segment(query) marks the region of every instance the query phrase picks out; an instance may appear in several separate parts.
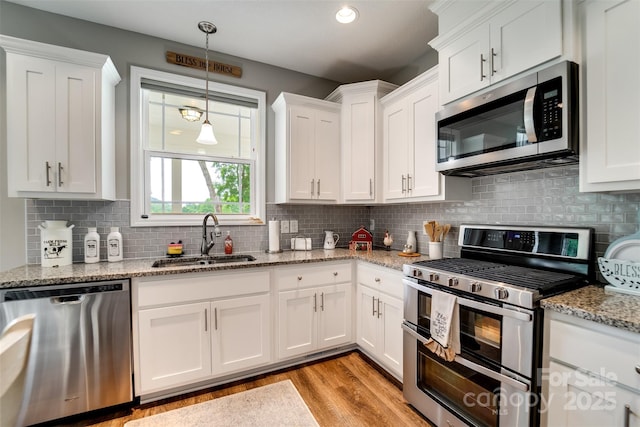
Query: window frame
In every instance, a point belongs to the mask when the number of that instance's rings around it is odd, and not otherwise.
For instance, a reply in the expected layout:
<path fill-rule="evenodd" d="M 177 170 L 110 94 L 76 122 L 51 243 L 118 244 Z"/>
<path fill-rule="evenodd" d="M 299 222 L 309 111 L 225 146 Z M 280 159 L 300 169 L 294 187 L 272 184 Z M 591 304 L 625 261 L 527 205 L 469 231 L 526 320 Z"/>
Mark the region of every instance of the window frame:
<path fill-rule="evenodd" d="M 146 166 L 147 153 L 156 151 L 144 147 L 146 129 L 142 126 L 145 100 L 141 86 L 142 79 L 149 79 L 194 88 L 205 91 L 206 80 L 131 65 L 130 71 L 130 190 L 131 194 L 130 223 L 132 227 L 167 226 L 186 226 L 201 225 L 203 215 L 176 215 L 166 214 L 153 216 L 147 211 L 147 189 L 149 185 Z M 251 214 L 216 214 L 221 225 L 264 225 L 266 213 L 265 187 L 266 177 L 266 92 L 217 82 L 209 80 L 209 92 L 218 92 L 255 99 L 258 105 L 256 116 L 258 120 L 255 145 L 255 172 L 252 183 L 255 189 L 255 212 Z M 206 160 L 217 160 L 215 156 L 206 156 Z"/>

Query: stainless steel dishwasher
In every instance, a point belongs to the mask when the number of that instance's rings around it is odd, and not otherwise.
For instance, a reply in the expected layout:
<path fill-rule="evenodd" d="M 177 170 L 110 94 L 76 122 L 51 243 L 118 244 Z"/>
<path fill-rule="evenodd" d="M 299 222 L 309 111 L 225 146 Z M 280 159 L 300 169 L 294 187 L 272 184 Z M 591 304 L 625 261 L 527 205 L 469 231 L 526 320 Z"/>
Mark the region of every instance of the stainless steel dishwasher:
<path fill-rule="evenodd" d="M 30 425 L 132 401 L 130 290 L 129 280 L 120 280 L 77 284 L 1 289 L 0 294 L 0 331 L 15 318 L 28 313 L 35 313 L 36 317 L 26 378 L 25 394 L 20 425 Z"/>

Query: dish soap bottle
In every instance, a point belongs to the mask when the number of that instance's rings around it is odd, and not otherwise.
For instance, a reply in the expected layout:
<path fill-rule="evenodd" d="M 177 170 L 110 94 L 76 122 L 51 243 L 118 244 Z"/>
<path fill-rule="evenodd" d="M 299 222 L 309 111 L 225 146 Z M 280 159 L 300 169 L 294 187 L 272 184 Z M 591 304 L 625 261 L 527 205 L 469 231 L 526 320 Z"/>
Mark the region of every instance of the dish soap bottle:
<path fill-rule="evenodd" d="M 230 231 L 227 231 L 227 235 L 224 241 L 224 250 L 225 254 L 232 254 L 233 250 L 233 241 L 231 237 L 230 236 Z"/>
<path fill-rule="evenodd" d="M 122 261 L 123 257 L 122 252 L 122 236 L 119 231 L 119 227 L 111 227 L 111 231 L 107 238 L 108 261 L 113 262 Z"/>
<path fill-rule="evenodd" d="M 89 227 L 87 233 L 84 238 L 84 257 L 85 263 L 96 263 L 100 261 L 100 236 L 97 232 L 97 227 Z"/>

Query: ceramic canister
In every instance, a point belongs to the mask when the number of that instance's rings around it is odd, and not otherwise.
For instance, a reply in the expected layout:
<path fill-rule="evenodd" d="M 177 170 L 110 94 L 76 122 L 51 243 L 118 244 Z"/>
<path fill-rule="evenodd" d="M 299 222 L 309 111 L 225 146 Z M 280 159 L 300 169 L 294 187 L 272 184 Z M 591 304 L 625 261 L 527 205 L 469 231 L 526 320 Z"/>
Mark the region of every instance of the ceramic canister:
<path fill-rule="evenodd" d="M 73 246 L 72 229 L 74 225 L 67 226 L 67 220 L 61 221 L 46 221 L 38 226 L 41 234 L 41 263 L 42 267 L 54 267 L 68 265 L 72 264 Z"/>

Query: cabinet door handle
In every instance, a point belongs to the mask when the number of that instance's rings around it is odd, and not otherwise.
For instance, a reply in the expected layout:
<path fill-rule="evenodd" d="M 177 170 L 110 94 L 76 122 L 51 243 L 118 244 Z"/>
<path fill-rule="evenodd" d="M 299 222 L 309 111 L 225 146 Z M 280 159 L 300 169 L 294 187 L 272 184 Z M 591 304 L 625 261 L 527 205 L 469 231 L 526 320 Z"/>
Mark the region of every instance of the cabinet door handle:
<path fill-rule="evenodd" d="M 376 308 L 375 297 L 372 297 L 372 316 L 376 316 Z"/>
<path fill-rule="evenodd" d="M 205 332 L 209 331 L 208 330 L 208 311 L 206 308 L 204 311 L 204 322 Z"/>
<path fill-rule="evenodd" d="M 377 306 L 378 310 L 378 314 L 377 316 L 379 319 L 382 315 L 380 307 L 381 302 L 379 298 L 378 299 L 378 303 L 377 301 L 378 308 Z"/>
<path fill-rule="evenodd" d="M 314 294 L 314 312 L 317 312 L 317 294 Z"/>
<path fill-rule="evenodd" d="M 490 66 L 491 70 L 491 76 L 493 76 L 496 72 L 494 64 L 494 59 L 497 55 L 494 50 L 494 48 L 491 48 Z"/>
<path fill-rule="evenodd" d="M 370 178 L 370 197 L 373 197 L 373 179 Z"/>
<path fill-rule="evenodd" d="M 324 293 L 321 293 L 321 311 L 324 311 Z"/>
<path fill-rule="evenodd" d="M 412 191 L 411 179 L 411 175 L 409 174 L 407 174 L 407 190 L 408 192 Z"/>
<path fill-rule="evenodd" d="M 320 179 L 318 179 L 317 182 L 317 195 L 319 198 L 320 194 Z"/>
<path fill-rule="evenodd" d="M 480 54 L 480 81 L 483 81 L 486 77 L 484 74 L 484 62 L 486 62 L 486 60 L 484 58 L 483 54 Z"/>
<path fill-rule="evenodd" d="M 312 179 L 311 182 L 311 196 L 314 196 L 315 184 L 315 179 Z"/>
<path fill-rule="evenodd" d="M 405 175 L 404 174 L 401 176 L 402 182 L 402 193 L 405 193 L 406 191 L 405 183 L 406 179 Z"/>
<path fill-rule="evenodd" d="M 48 161 L 46 161 L 46 182 L 47 187 L 51 185 L 50 173 L 51 167 Z"/>
<path fill-rule="evenodd" d="M 58 162 L 58 185 L 60 188 L 63 184 L 62 177 L 62 172 L 64 169 L 61 164 L 62 163 Z"/>
<path fill-rule="evenodd" d="M 638 365 L 635 367 L 635 371 L 639 374 L 640 374 L 640 365 Z"/>
<path fill-rule="evenodd" d="M 214 330 L 216 330 L 218 329 L 217 312 L 217 308 L 218 307 L 214 308 Z"/>
<path fill-rule="evenodd" d="M 625 404 L 624 411 L 624 427 L 630 427 L 630 417 L 632 412 L 629 404 Z"/>

